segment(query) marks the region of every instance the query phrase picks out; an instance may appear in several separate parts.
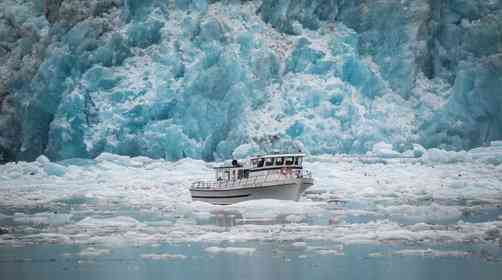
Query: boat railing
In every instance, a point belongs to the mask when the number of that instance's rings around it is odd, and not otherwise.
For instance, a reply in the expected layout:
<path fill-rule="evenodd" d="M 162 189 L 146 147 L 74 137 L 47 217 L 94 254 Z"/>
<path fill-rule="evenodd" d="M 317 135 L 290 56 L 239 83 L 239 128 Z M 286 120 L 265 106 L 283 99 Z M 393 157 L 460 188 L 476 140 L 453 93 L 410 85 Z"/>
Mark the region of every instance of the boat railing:
<path fill-rule="evenodd" d="M 200 180 L 193 183 L 192 184 L 191 188 L 198 189 L 222 189 L 242 187 L 248 187 L 259 186 L 265 183 L 281 183 L 292 179 L 303 178 L 312 178 L 312 175 L 310 171 L 305 169 L 299 170 L 291 170 L 291 172 L 280 172 L 268 173 L 264 175 L 251 176 L 247 178 L 234 179 L 226 180 Z"/>

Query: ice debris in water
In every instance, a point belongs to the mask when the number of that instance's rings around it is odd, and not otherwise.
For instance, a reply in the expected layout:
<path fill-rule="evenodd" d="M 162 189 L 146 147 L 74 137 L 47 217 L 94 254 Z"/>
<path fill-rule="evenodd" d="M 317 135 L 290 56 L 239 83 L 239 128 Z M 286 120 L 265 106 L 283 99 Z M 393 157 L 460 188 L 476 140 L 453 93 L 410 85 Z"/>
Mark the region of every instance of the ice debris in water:
<path fill-rule="evenodd" d="M 96 257 L 106 255 L 112 254 L 110 249 L 101 249 L 93 247 L 88 247 L 79 252 L 77 255 L 81 257 Z"/>
<path fill-rule="evenodd" d="M 383 207 L 382 210 L 384 213 L 394 219 L 407 222 L 415 222 L 438 223 L 454 222 L 461 218 L 463 214 L 461 209 L 457 207 L 453 206 L 449 206 L 439 205 L 436 203 L 432 203 L 428 205 L 419 206 L 413 205 L 405 205 L 407 204 L 393 206 Z"/>
<path fill-rule="evenodd" d="M 387 253 L 370 253 L 369 256 L 372 257 L 397 256 L 408 256 L 431 257 L 466 257 L 473 254 L 465 251 L 447 250 L 437 250 L 428 248 L 430 249 L 409 249 L 394 251 Z"/>
<path fill-rule="evenodd" d="M 398 157 L 402 156 L 398 152 L 394 151 L 392 145 L 384 142 L 379 142 L 374 145 L 373 144 L 372 152 L 375 156 L 386 158 Z"/>
<path fill-rule="evenodd" d="M 143 157 L 128 157 L 105 153 L 93 160 L 75 160 L 55 162 L 65 170 L 61 176 L 52 176 L 43 169 L 49 162 L 43 159 L 32 162 L 9 163 L 0 166 L 0 190 L 2 194 L 0 209 L 2 220 L 7 226 L 7 233 L 0 235 L 0 246 L 21 246 L 52 243 L 102 247 L 185 242 L 213 243 L 217 246 L 223 242 L 241 242 L 261 240 L 304 242 L 323 240 L 341 244 L 372 243 L 408 243 L 431 245 L 442 243 L 498 243 L 501 239 L 502 225 L 499 211 L 502 189 L 502 165 L 496 160 L 502 156 L 499 144 L 465 151 L 459 159 L 451 160 L 425 155 L 448 152 L 433 149 L 425 150 L 423 157 L 358 157 L 347 155 L 309 157 L 305 164 L 315 175 L 316 183 L 299 202 L 267 200 L 252 201 L 226 206 L 219 206 L 191 201 L 188 189 L 192 181 L 212 175 L 211 166 L 201 160 L 185 159 L 174 162 Z"/>
<path fill-rule="evenodd" d="M 71 220 L 72 215 L 71 214 L 52 212 L 43 212 L 30 215 L 22 213 L 15 213 L 12 218 L 15 223 L 23 224 L 40 225 L 61 225 L 69 223 Z"/>
<path fill-rule="evenodd" d="M 142 254 L 141 257 L 142 258 L 146 260 L 171 260 L 184 259 L 188 258 L 184 255 L 178 254 L 172 254 L 164 253 L 162 254 Z"/>
<path fill-rule="evenodd" d="M 205 249 L 208 253 L 213 254 L 218 254 L 223 253 L 240 255 L 244 256 L 248 255 L 252 255 L 254 254 L 256 250 L 255 248 L 239 247 L 209 247 Z"/>
<path fill-rule="evenodd" d="M 95 218 L 89 217 L 85 218 L 77 223 L 78 226 L 90 228 L 95 227 L 101 227 L 99 228 L 112 226 L 115 227 L 128 227 L 132 228 L 141 224 L 135 219 L 130 217 L 120 216 L 119 217 L 105 218 Z"/>

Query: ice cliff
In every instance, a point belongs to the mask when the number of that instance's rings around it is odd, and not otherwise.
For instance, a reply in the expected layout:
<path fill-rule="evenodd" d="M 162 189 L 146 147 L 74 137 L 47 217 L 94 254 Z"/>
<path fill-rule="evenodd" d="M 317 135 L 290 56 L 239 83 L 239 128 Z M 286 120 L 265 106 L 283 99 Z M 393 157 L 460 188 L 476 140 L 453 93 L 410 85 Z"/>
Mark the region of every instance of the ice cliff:
<path fill-rule="evenodd" d="M 77 157 L 95 157 L 104 152 L 135 156 L 141 155 L 172 160 L 187 157 L 211 160 L 231 157 L 234 152 L 240 155 L 301 142 L 308 153 L 366 153 L 378 142 L 391 143 L 398 152 L 413 149 L 414 145 L 458 150 L 479 146 L 502 137 L 502 0 L 352 0 L 264 0 L 260 1 L 154 0 L 2 0 L 0 10 L 0 161 L 33 160 L 42 153 L 55 160 Z"/>

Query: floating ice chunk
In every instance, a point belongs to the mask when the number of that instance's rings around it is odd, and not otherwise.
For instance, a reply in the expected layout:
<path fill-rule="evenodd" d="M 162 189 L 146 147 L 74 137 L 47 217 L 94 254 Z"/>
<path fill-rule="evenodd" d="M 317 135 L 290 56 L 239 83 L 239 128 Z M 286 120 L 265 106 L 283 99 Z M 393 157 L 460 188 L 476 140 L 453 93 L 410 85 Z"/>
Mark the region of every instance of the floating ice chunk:
<path fill-rule="evenodd" d="M 111 250 L 107 249 L 102 249 L 91 247 L 89 247 L 79 252 L 77 255 L 83 257 L 96 257 L 100 256 L 107 255 L 111 254 Z"/>
<path fill-rule="evenodd" d="M 374 143 L 372 150 L 373 153 L 377 156 L 385 158 L 390 158 L 399 157 L 402 155 L 398 152 L 393 150 L 392 144 L 388 144 L 384 142 L 379 142 L 375 144 Z"/>
<path fill-rule="evenodd" d="M 424 162 L 435 163 L 453 163 L 466 161 L 470 159 L 469 155 L 464 151 L 457 152 L 453 151 L 447 151 L 435 148 L 434 148 L 427 150 L 422 158 Z"/>
<path fill-rule="evenodd" d="M 491 141 L 490 144 L 491 147 L 502 147 L 502 141 Z"/>
<path fill-rule="evenodd" d="M 65 173 L 65 167 L 59 164 L 50 161 L 45 155 L 40 155 L 36 160 L 36 162 L 40 164 L 43 168 L 47 175 L 52 176 L 63 176 Z"/>
<path fill-rule="evenodd" d="M 132 227 L 137 226 L 142 224 L 135 219 L 131 217 L 123 216 L 117 216 L 119 217 L 105 218 L 99 218 L 89 217 L 85 218 L 77 223 L 77 225 L 87 227 L 104 227 L 108 226 L 123 227 Z"/>
<path fill-rule="evenodd" d="M 423 155 L 426 151 L 426 150 L 422 145 L 418 144 L 414 143 L 416 144 L 413 144 L 413 154 L 415 157 L 419 157 L 423 156 Z"/>
<path fill-rule="evenodd" d="M 157 226 L 162 227 L 169 226 L 173 225 L 173 222 L 168 220 L 162 220 L 158 221 L 154 221 L 146 222 L 144 223 L 150 226 Z"/>
<path fill-rule="evenodd" d="M 465 257 L 471 255 L 472 253 L 464 251 L 450 250 L 435 250 L 430 248 L 428 249 L 407 249 L 395 251 L 388 253 L 370 253 L 369 256 L 372 257 L 397 256 L 411 256 L 434 257 Z"/>
<path fill-rule="evenodd" d="M 468 155 L 474 160 L 489 164 L 497 165 L 502 164 L 502 144 L 501 146 L 495 145 L 496 146 L 491 145 L 490 147 L 480 147 L 472 149 L 468 151 Z"/>
<path fill-rule="evenodd" d="M 462 216 L 462 211 L 458 207 L 450 206 L 445 206 L 434 203 L 430 205 L 420 206 L 406 205 L 392 206 L 384 208 L 384 212 L 388 214 L 392 218 L 404 221 L 416 223 L 421 222 L 434 223 L 449 222 L 457 220 Z"/>
<path fill-rule="evenodd" d="M 50 162 L 46 164 L 45 163 L 44 168 L 45 172 L 50 176 L 60 176 L 58 177 L 64 176 L 65 172 L 66 172 L 65 167 L 56 163 Z"/>
<path fill-rule="evenodd" d="M 17 223 L 23 224 L 42 225 L 61 225 L 69 223 L 71 219 L 72 215 L 70 214 L 61 214 L 49 212 L 45 212 L 41 213 L 37 213 L 32 215 L 27 215 L 23 213 L 15 213 L 13 217 L 13 221 Z"/>
<path fill-rule="evenodd" d="M 292 215 L 287 215 L 285 218 L 286 221 L 288 222 L 295 223 L 299 223 L 305 220 L 305 217 L 302 215 L 298 215 L 290 214 Z"/>
<path fill-rule="evenodd" d="M 36 163 L 37 162 L 43 165 L 44 164 L 49 163 L 50 161 L 45 155 L 41 155 L 36 159 Z"/>
<path fill-rule="evenodd" d="M 316 252 L 321 255 L 340 255 L 338 256 L 344 255 L 344 252 L 342 251 L 331 249 L 320 249 L 322 250 L 317 250 Z"/>
<path fill-rule="evenodd" d="M 178 254 L 171 254 L 165 253 L 163 254 L 143 254 L 142 253 L 141 258 L 149 260 L 169 260 L 184 259 L 188 258 L 184 255 Z"/>
<path fill-rule="evenodd" d="M 69 236 L 65 234 L 53 233 L 38 233 L 40 234 L 35 234 L 23 236 L 22 241 L 25 243 L 23 244 L 27 244 L 31 245 L 35 243 L 54 244 L 71 244 L 73 241 Z M 19 245 L 14 242 L 13 244 Z M 24 243 L 19 243 L 22 244 Z"/>
<path fill-rule="evenodd" d="M 295 242 L 291 244 L 291 245 L 295 247 L 306 248 L 307 246 L 306 242 Z"/>
<path fill-rule="evenodd" d="M 102 153 L 94 160 L 99 164 L 101 164 L 112 163 L 126 167 L 145 167 L 146 165 L 154 162 L 154 160 L 150 158 L 146 157 L 138 156 L 140 157 L 133 157 L 117 155 L 109 153 Z"/>
<path fill-rule="evenodd" d="M 222 253 L 235 254 L 245 256 L 245 255 L 249 256 L 254 254 L 256 250 L 255 248 L 239 247 L 223 247 L 225 248 L 219 247 L 209 247 L 205 249 L 208 253 L 213 254 L 218 254 Z"/>

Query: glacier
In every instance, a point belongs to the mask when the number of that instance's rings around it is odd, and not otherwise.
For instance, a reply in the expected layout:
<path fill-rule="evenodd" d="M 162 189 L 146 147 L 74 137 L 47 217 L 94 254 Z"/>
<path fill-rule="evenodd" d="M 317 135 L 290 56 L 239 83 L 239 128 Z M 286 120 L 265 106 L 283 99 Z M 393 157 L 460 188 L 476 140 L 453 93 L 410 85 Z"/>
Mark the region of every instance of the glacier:
<path fill-rule="evenodd" d="M 468 0 L 416 1 L 388 0 L 373 1 L 315 0 L 208 1 L 204 0 L 49 0 L 45 1 L 3 0 L 0 6 L 0 161 L 34 160 L 43 154 L 53 161 L 77 158 L 95 158 L 104 153 L 176 160 L 186 157 L 211 161 L 291 146 L 300 147 L 311 155 L 324 154 L 371 153 L 375 144 L 386 143 L 398 152 L 417 151 L 416 146 L 459 151 L 485 145 L 502 137 L 502 0 Z"/>

